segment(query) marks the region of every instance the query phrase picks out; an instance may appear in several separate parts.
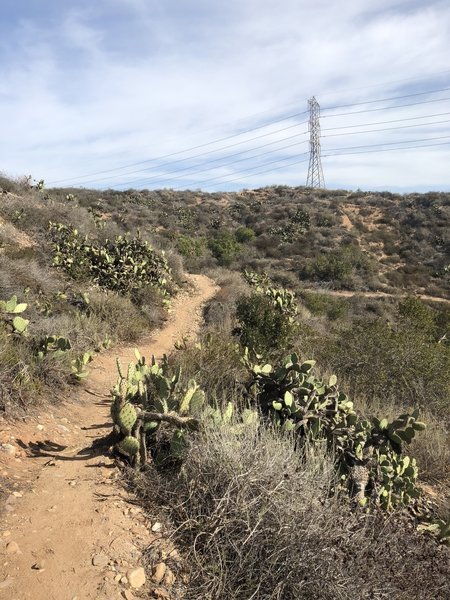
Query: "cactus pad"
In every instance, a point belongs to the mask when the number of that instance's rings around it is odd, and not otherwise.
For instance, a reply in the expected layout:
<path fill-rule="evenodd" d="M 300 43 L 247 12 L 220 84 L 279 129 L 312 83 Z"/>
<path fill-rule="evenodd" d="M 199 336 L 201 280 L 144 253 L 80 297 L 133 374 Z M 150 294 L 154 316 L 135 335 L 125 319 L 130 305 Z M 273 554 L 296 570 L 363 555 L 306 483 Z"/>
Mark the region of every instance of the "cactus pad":
<path fill-rule="evenodd" d="M 137 454 L 139 450 L 139 440 L 132 436 L 126 436 L 118 445 L 119 449 L 126 454 L 130 456 L 133 456 Z"/>
<path fill-rule="evenodd" d="M 131 432 L 132 428 L 136 421 L 137 417 L 136 411 L 132 404 L 128 403 L 123 407 L 118 415 L 117 423 L 124 434 L 127 434 Z"/>

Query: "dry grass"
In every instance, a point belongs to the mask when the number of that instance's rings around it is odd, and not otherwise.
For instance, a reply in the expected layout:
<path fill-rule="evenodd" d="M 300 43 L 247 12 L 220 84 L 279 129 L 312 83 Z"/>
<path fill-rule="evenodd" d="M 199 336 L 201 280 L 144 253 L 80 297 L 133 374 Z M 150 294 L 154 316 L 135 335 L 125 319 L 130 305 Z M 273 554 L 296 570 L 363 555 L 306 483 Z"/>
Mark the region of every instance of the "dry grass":
<path fill-rule="evenodd" d="M 230 425 L 208 429 L 190 443 L 179 474 L 157 474 L 153 472 L 138 477 L 134 482 L 152 510 L 165 511 L 172 528 L 172 540 L 183 550 L 190 578 L 186 600 L 361 600 L 443 600 L 450 595 L 450 552 L 414 530 L 413 523 L 397 514 L 389 518 L 352 512 L 346 502 L 332 493 L 334 481 L 333 467 L 328 457 L 310 452 L 299 452 L 292 439 L 265 428 L 258 421 L 237 431 Z"/>

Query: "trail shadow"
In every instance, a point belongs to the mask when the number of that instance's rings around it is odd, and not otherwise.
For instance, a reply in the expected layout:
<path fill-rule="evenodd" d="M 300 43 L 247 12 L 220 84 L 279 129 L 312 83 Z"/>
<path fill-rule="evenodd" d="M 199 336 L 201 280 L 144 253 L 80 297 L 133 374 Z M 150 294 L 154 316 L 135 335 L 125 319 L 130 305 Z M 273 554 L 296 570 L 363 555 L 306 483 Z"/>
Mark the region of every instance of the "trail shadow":
<path fill-rule="evenodd" d="M 68 446 L 64 446 L 50 440 L 46 440 L 42 441 L 25 443 L 21 440 L 16 440 L 19 446 L 25 450 L 29 458 L 51 458 L 57 461 L 82 461 L 99 456 L 110 457 L 109 447 L 115 442 L 113 431 L 107 435 L 101 438 L 95 438 L 92 444 L 81 449 L 74 454 L 63 454 L 64 451 L 70 450 Z"/>

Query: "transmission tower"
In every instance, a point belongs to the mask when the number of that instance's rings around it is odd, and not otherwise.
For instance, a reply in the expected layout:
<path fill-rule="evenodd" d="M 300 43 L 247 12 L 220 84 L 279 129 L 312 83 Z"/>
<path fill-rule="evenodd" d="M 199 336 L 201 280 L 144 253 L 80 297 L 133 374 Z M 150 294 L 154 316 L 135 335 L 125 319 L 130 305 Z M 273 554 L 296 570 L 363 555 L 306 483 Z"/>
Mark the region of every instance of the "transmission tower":
<path fill-rule="evenodd" d="M 310 155 L 307 179 L 306 187 L 317 188 L 324 188 L 325 186 L 321 160 L 320 131 L 320 124 L 319 120 L 320 116 L 320 106 L 314 96 L 308 102 L 310 113 L 309 123 L 310 143 Z"/>

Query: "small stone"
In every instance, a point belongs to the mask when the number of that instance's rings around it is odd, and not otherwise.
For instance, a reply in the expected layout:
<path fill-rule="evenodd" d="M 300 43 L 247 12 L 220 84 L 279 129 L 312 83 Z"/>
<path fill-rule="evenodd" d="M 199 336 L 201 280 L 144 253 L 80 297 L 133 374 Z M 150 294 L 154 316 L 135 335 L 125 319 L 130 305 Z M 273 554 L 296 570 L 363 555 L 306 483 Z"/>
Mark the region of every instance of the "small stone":
<path fill-rule="evenodd" d="M 162 524 L 159 522 L 155 522 L 157 523 L 154 523 L 151 529 L 154 532 L 160 532 L 162 528 Z"/>
<path fill-rule="evenodd" d="M 16 449 L 14 445 L 7 443 L 3 443 L 5 444 L 1 444 L 0 449 L 7 454 L 11 456 L 14 456 L 16 453 Z"/>
<path fill-rule="evenodd" d="M 169 588 L 173 586 L 175 582 L 176 577 L 172 570 L 168 568 L 167 567 L 164 579 L 164 585 Z"/>
<path fill-rule="evenodd" d="M 137 589 L 141 588 L 145 584 L 146 580 L 145 572 L 142 567 L 138 567 L 138 568 L 128 571 L 127 576 L 130 584 L 132 588 Z"/>
<path fill-rule="evenodd" d="M 75 480 L 71 480 L 70 482 L 69 480 L 69 485 L 73 487 L 74 486 L 76 486 L 76 482 Z"/>
<path fill-rule="evenodd" d="M 121 583 L 125 585 L 129 583 L 129 581 L 126 576 L 122 576 L 120 580 Z"/>
<path fill-rule="evenodd" d="M 13 496 L 17 498 L 21 498 L 22 497 L 22 493 L 15 491 L 13 492 Z"/>
<path fill-rule="evenodd" d="M 122 576 L 121 572 L 120 574 L 119 572 L 116 576 L 115 574 L 114 581 L 119 582 L 121 580 Z"/>
<path fill-rule="evenodd" d="M 127 600 L 135 600 L 136 597 L 134 595 L 130 590 L 124 590 L 123 593 L 124 598 Z"/>
<path fill-rule="evenodd" d="M 105 567 L 109 564 L 109 559 L 106 555 L 102 554 L 96 554 L 98 555 L 94 555 L 92 559 L 92 563 L 94 566 Z"/>
<path fill-rule="evenodd" d="M 12 554 L 17 553 L 20 551 L 18 544 L 14 541 L 12 541 L 8 543 L 6 547 L 6 551 L 8 554 Z"/>
<path fill-rule="evenodd" d="M 32 568 L 34 570 L 43 571 L 44 569 L 45 564 L 45 560 L 41 560 L 32 565 L 31 569 Z"/>
<path fill-rule="evenodd" d="M 38 424 L 36 427 L 37 430 L 42 431 L 46 428 L 41 424 Z"/>
<path fill-rule="evenodd" d="M 162 562 L 157 564 L 154 568 L 152 577 L 152 581 L 157 584 L 160 584 L 164 578 L 166 572 L 166 568 L 167 568 L 165 563 Z"/>
<path fill-rule="evenodd" d="M 2 535 L 4 537 L 9 537 L 11 534 L 11 532 L 9 531 L 4 531 Z"/>

